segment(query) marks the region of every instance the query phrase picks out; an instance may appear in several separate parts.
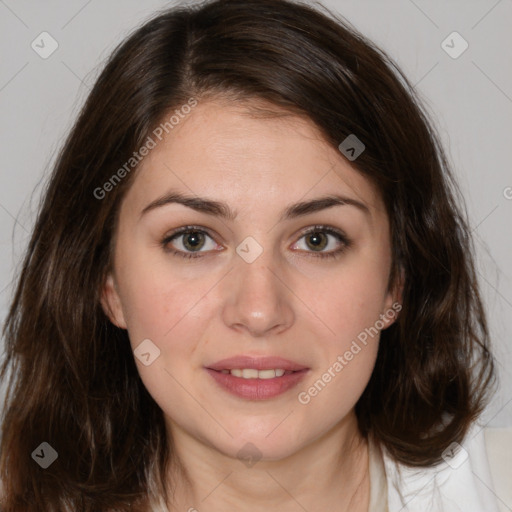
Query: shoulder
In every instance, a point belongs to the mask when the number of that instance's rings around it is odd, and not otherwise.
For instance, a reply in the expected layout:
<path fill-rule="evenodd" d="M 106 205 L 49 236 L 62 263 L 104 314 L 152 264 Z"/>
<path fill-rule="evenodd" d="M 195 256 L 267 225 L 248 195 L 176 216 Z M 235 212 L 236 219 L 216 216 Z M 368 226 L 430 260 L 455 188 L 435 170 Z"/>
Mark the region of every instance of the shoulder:
<path fill-rule="evenodd" d="M 511 511 L 511 507 L 509 483 L 512 479 L 512 429 L 489 429 L 475 423 L 468 433 L 462 444 L 454 443 L 445 450 L 442 462 L 437 466 L 426 468 L 411 468 L 394 461 L 383 451 L 388 491 L 389 512 L 424 512 L 438 511 L 449 512 L 494 512 Z"/>

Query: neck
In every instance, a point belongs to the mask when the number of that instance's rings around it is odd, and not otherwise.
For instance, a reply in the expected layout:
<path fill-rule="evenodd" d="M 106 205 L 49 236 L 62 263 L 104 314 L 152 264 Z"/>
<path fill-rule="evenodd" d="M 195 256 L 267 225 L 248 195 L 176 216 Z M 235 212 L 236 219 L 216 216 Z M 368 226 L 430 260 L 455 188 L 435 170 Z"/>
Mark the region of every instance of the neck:
<path fill-rule="evenodd" d="M 173 423 L 168 426 L 175 450 L 171 457 L 173 463 L 169 474 L 175 475 L 169 479 L 173 502 L 168 507 L 170 512 L 187 510 L 203 512 L 217 512 L 233 509 L 255 512 L 264 509 L 278 509 L 282 512 L 294 512 L 300 509 L 311 510 L 367 512 L 369 503 L 368 444 L 359 431 L 355 414 L 351 414 L 324 434 L 287 457 L 276 460 L 262 458 L 249 468 L 239 460 L 227 455 L 193 437 Z"/>

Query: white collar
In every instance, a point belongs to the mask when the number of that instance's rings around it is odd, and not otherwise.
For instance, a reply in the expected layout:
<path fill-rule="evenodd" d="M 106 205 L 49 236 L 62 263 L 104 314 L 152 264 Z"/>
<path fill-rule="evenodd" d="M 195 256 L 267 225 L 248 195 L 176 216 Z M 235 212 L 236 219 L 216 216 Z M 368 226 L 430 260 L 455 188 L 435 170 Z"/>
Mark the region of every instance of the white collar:
<path fill-rule="evenodd" d="M 381 448 L 378 443 L 374 441 L 373 437 L 370 435 L 368 439 L 369 479 L 370 477 L 370 489 L 369 512 L 389 512 L 388 505 L 388 493 L 387 488 L 386 475 Z"/>

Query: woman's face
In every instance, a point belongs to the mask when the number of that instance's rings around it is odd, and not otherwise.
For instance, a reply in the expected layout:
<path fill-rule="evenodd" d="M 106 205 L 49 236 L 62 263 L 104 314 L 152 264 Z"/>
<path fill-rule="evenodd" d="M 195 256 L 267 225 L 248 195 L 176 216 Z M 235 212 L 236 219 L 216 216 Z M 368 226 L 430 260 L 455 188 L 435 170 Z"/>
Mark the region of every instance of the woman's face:
<path fill-rule="evenodd" d="M 394 322 L 396 298 L 387 290 L 391 259 L 389 224 L 383 203 L 373 186 L 336 150 L 329 146 L 310 122 L 294 116 L 262 119 L 249 116 L 241 104 L 212 101 L 201 102 L 145 156 L 122 203 L 116 237 L 113 274 L 106 281 L 103 303 L 115 325 L 127 329 L 142 382 L 163 411 L 172 435 L 186 436 L 231 457 L 244 456 L 244 450 L 257 450 L 258 457 L 275 460 L 297 452 L 348 418 L 354 418 L 354 406 L 370 378 L 377 353 L 379 332 Z M 189 198 L 188 206 L 171 200 L 176 194 Z M 176 230 L 193 225 L 189 233 L 174 235 Z M 257 370 L 288 370 L 283 377 L 269 371 L 253 372 Z M 346 199 L 338 202 L 319 199 L 337 196 Z M 226 374 L 227 369 L 253 370 Z M 244 356 L 246 361 L 223 361 Z"/>

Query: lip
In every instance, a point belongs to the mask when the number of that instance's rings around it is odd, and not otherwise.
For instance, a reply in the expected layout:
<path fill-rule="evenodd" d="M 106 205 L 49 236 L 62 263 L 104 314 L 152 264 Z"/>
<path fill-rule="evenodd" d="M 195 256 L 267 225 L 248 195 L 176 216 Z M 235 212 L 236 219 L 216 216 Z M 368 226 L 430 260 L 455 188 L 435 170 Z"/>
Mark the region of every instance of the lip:
<path fill-rule="evenodd" d="M 258 379 L 256 378 L 246 379 L 228 374 L 209 368 L 205 368 L 206 370 L 220 387 L 232 395 L 249 400 L 264 400 L 272 398 L 282 394 L 296 386 L 305 376 L 309 371 L 309 369 L 296 370 L 292 373 L 270 379 Z"/>
<path fill-rule="evenodd" d="M 294 371 L 296 372 L 310 369 L 302 364 L 281 357 L 273 356 L 272 357 L 266 356 L 261 357 L 242 355 L 238 355 L 233 357 L 221 360 L 209 365 L 206 365 L 205 368 L 218 371 L 219 372 L 226 369 L 230 370 L 235 369 L 255 369 L 259 370 L 276 369 L 282 369 L 286 371 Z"/>

